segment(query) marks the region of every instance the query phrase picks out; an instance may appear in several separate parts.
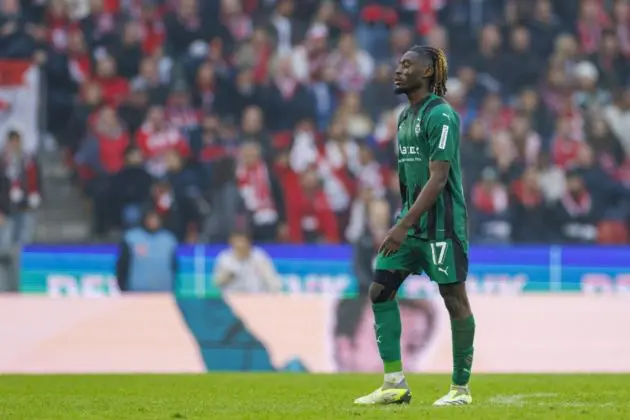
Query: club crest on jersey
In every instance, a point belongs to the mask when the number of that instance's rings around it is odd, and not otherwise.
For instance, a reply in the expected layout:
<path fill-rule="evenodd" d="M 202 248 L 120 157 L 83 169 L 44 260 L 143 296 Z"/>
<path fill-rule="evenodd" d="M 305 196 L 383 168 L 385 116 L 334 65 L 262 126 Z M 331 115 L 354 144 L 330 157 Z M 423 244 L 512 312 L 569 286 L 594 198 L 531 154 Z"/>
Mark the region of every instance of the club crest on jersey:
<path fill-rule="evenodd" d="M 421 129 L 420 119 L 419 118 L 416 122 L 414 129 L 415 134 L 417 137 L 420 133 Z"/>

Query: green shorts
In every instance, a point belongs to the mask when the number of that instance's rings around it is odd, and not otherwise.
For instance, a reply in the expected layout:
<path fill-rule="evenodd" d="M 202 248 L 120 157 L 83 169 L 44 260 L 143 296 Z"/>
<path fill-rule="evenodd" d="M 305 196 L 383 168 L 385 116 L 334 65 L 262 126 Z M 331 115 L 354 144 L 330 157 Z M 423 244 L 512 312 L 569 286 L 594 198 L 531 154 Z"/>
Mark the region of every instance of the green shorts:
<path fill-rule="evenodd" d="M 408 236 L 397 252 L 389 256 L 377 255 L 375 265 L 375 270 L 402 271 L 417 274 L 425 273 L 433 281 L 439 284 L 451 284 L 465 281 L 468 274 L 468 255 L 460 241 L 456 239 L 449 239 L 437 241 L 422 240 Z"/>

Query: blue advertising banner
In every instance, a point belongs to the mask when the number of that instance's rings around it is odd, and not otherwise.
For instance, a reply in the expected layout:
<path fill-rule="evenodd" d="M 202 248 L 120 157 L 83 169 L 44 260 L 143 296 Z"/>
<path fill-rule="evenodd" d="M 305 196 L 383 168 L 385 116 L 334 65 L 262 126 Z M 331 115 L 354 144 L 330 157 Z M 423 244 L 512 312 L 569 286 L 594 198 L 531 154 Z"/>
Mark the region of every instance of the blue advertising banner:
<path fill-rule="evenodd" d="M 630 292 L 630 247 L 497 247 L 473 246 L 470 251 L 469 289 L 474 293 L 493 294 L 513 294 L 535 292 Z M 25 246 L 21 256 L 20 291 L 24 293 L 64 295 L 100 296 L 118 293 L 115 276 L 116 246 Z M 283 280 L 286 293 L 313 293 L 351 296 L 357 292 L 358 286 L 352 265 L 352 250 L 351 246 L 273 245 L 262 247 L 270 256 Z M 176 295 L 184 297 L 200 297 L 218 295 L 219 291 L 213 284 L 212 277 L 215 258 L 224 246 L 201 246 L 183 246 L 178 250 L 179 268 L 175 289 Z M 437 292 L 434 285 L 423 276 L 414 276 L 405 282 L 400 295 L 406 297 L 423 297 Z"/>

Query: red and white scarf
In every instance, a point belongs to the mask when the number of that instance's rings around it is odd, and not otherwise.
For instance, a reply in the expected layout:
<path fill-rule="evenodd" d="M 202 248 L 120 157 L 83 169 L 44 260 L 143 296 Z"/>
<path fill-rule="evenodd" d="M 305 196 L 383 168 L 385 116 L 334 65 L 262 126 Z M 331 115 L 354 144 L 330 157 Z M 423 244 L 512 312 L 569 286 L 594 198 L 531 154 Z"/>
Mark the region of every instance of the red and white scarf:
<path fill-rule="evenodd" d="M 272 195 L 268 169 L 263 162 L 258 162 L 252 166 L 248 166 L 241 164 L 237 165 L 236 173 L 239 190 L 244 201 L 246 207 L 253 215 L 254 224 L 263 225 L 275 223 L 278 219 L 278 215 Z"/>
<path fill-rule="evenodd" d="M 436 12 L 445 5 L 445 0 L 400 0 L 401 5 L 404 9 L 417 11 L 416 18 L 416 28 L 419 34 L 424 35 L 428 34 L 432 28 L 437 24 L 437 16 Z"/>
<path fill-rule="evenodd" d="M 576 197 L 568 193 L 564 195 L 562 199 L 562 203 L 565 209 L 570 216 L 575 217 L 586 215 L 591 212 L 592 204 L 591 195 L 587 192 L 585 192 Z"/>

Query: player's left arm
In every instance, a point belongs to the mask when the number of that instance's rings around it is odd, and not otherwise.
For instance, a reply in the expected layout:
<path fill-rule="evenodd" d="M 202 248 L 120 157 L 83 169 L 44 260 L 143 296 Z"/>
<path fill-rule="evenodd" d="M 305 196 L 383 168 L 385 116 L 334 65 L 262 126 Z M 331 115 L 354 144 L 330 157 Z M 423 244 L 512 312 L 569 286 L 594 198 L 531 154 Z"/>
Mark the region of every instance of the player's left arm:
<path fill-rule="evenodd" d="M 428 117 L 427 122 L 428 136 L 430 155 L 430 178 L 407 213 L 400 222 L 405 228 L 415 227 L 423 214 L 430 210 L 447 184 L 450 168 L 450 163 L 455 157 L 459 131 L 457 117 L 448 110 L 440 106 L 435 108 Z"/>

